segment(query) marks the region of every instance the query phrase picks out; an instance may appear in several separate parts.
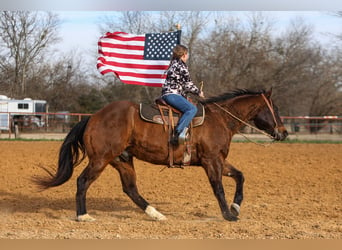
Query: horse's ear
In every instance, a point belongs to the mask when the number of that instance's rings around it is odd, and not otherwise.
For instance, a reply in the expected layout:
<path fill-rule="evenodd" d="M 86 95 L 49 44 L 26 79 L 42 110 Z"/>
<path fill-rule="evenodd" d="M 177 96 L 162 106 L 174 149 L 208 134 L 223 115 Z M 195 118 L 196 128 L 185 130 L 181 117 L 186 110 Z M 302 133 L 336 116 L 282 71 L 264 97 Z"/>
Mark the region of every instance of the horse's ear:
<path fill-rule="evenodd" d="M 272 86 L 269 91 L 266 91 L 265 96 L 268 98 L 270 98 L 272 94 Z"/>

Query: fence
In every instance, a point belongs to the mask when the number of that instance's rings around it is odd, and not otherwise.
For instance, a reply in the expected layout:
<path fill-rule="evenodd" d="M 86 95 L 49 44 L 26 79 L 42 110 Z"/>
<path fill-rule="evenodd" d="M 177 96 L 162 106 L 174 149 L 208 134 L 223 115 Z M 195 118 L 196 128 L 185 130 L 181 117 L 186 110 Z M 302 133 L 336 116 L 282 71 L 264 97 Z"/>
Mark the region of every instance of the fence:
<path fill-rule="evenodd" d="M 76 113 L 63 112 L 57 113 L 24 113 L 4 112 L 0 112 L 0 124 L 1 138 L 15 138 L 19 137 L 28 138 L 44 138 L 50 137 L 54 134 L 56 138 L 63 138 L 65 134 L 69 132 L 71 128 L 85 117 L 89 116 L 92 114 Z"/>
<path fill-rule="evenodd" d="M 16 113 L 10 113 L 0 112 L 1 117 L 8 117 L 9 128 L 1 131 L 0 136 L 2 138 L 15 138 L 19 137 L 24 138 L 56 138 L 63 139 L 73 126 L 84 118 L 89 116 L 92 114 L 62 112 L 58 113 L 33 113 L 22 114 L 21 112 L 19 119 Z M 320 136 L 328 136 L 326 135 L 334 136 L 335 139 L 342 141 L 342 117 L 334 116 L 311 117 L 307 116 L 289 117 L 291 116 L 283 116 L 282 119 L 290 135 L 295 136 L 306 136 L 310 135 L 315 137 L 316 139 Z M 251 135 L 258 135 L 258 132 L 246 127 L 242 132 Z M 13 117 L 17 117 L 14 121 Z"/>
<path fill-rule="evenodd" d="M 299 116 L 295 117 L 285 116 L 281 116 L 282 120 L 286 128 L 289 133 L 288 140 L 314 141 L 329 141 L 342 142 L 342 117 L 334 116 L 323 116 L 319 117 Z M 254 139 L 267 140 L 257 132 L 250 129 L 246 127 L 243 132 L 247 134 Z M 241 140 L 245 140 L 244 136 L 237 135 L 234 138 L 239 141 Z"/>
<path fill-rule="evenodd" d="M 342 117 L 334 116 L 311 117 L 307 116 L 301 116 L 299 117 L 282 117 L 284 124 L 286 124 L 287 128 L 290 133 L 318 134 L 322 133 L 329 134 L 335 134 L 342 135 Z"/>

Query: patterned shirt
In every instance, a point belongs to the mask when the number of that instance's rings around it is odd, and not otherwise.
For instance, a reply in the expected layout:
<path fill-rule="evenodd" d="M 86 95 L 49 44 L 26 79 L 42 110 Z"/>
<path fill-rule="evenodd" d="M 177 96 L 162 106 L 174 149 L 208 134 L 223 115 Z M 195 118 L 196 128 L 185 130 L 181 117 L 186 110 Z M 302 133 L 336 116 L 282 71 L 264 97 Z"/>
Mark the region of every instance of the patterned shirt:
<path fill-rule="evenodd" d="M 173 60 L 172 60 L 169 68 L 166 73 L 166 79 L 164 84 L 162 88 L 162 95 L 173 94 L 178 94 L 183 96 L 186 97 L 187 93 L 197 94 L 197 95 L 201 92 L 198 88 L 191 80 L 188 68 L 186 64 L 180 59 L 175 59 Z"/>

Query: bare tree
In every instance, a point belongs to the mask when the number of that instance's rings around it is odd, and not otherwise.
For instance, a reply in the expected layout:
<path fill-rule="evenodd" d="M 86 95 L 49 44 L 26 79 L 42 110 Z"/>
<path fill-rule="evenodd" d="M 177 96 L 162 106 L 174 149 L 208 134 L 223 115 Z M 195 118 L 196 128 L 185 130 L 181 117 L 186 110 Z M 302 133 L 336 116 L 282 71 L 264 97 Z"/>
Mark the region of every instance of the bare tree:
<path fill-rule="evenodd" d="M 179 14 L 179 12 L 173 11 L 164 11 L 159 13 L 155 16 L 153 24 L 153 32 L 163 32 L 174 31 L 176 28 L 177 30 L 177 24 L 181 25 L 183 23 L 182 18 Z"/>
<path fill-rule="evenodd" d="M 269 84 L 267 79 L 272 68 L 269 56 L 272 46 L 270 35 L 270 24 L 260 16 L 257 17 L 251 16 L 246 27 L 242 25 L 242 21 L 236 18 L 230 17 L 223 19 L 217 19 L 215 22 L 216 25 L 207 38 L 202 40 L 198 45 L 196 61 L 197 66 L 193 68 L 193 72 L 197 68 L 197 79 L 202 78 L 208 86 L 207 90 L 211 94 L 215 94 L 227 91 L 234 88 L 255 88 Z"/>
<path fill-rule="evenodd" d="M 123 15 L 120 22 L 116 21 L 121 27 L 121 31 L 132 31 L 134 27 L 138 27 L 143 32 L 160 32 L 172 30 L 177 22 L 182 25 L 182 43 L 186 45 L 191 49 L 190 66 L 191 74 L 194 82 L 205 81 L 205 86 L 204 90 L 207 96 L 214 95 L 236 88 L 249 88 L 256 89 L 273 87 L 274 96 L 283 115 L 312 115 L 341 114 L 342 110 L 341 103 L 342 73 L 340 48 L 336 47 L 333 53 L 324 48 L 314 39 L 312 27 L 300 19 L 294 19 L 286 31 L 276 36 L 273 32 L 274 24 L 272 20 L 258 12 L 249 13 L 247 20 L 227 15 L 211 12 L 159 12 L 154 14 L 148 13 L 137 13 L 135 26 L 133 25 L 129 15 Z M 141 88 L 145 91 L 140 91 L 137 87 L 118 87 L 114 90 L 118 90 L 122 93 L 129 89 L 127 97 L 132 97 L 132 88 L 136 90 L 136 100 L 152 100 L 157 93 L 154 88 Z M 114 89 L 107 85 L 105 95 L 109 100 L 111 96 L 118 98 L 119 93 L 111 94 Z M 141 29 L 142 25 L 137 24 L 143 20 L 148 24 L 145 30 Z M 119 97 L 124 98 L 125 94 Z M 139 18 L 143 16 L 147 18 Z"/>
<path fill-rule="evenodd" d="M 79 101 L 80 96 L 88 94 L 90 88 L 95 88 L 95 86 L 90 86 L 86 71 L 83 66 L 82 61 L 82 56 L 76 52 L 56 56 L 52 62 L 43 64 L 38 68 L 34 79 L 31 79 L 29 93 L 34 94 L 30 91 L 37 91 L 36 97 L 44 99 L 49 103 L 50 111 L 57 111 L 66 110 L 76 112 L 81 112 L 78 101 Z"/>
<path fill-rule="evenodd" d="M 114 12 L 114 14 L 109 16 L 108 15 L 103 17 L 99 25 L 99 29 L 102 35 L 108 32 L 120 31 L 124 32 L 136 34 L 141 34 L 145 33 L 150 32 L 153 27 L 151 20 L 152 16 L 150 12 L 142 11 L 125 11 L 123 12 Z"/>
<path fill-rule="evenodd" d="M 210 19 L 210 12 L 188 11 L 190 12 L 184 12 L 180 13 L 181 18 L 180 23 L 181 23 L 184 30 L 183 34 L 182 43 L 186 44 L 189 49 L 189 50 L 191 54 L 196 43 L 199 39 L 199 37 L 202 31 L 205 30 L 206 26 L 208 23 Z"/>
<path fill-rule="evenodd" d="M 0 14 L 0 44 L 1 50 L 0 54 L 1 58 L 0 67 L 3 71 L 12 71 L 14 76 L 9 79 L 12 81 L 11 86 L 10 95 L 14 97 L 25 97 L 27 88 L 26 84 L 28 72 L 40 60 L 42 60 L 44 53 L 50 45 L 58 41 L 58 37 L 56 35 L 56 31 L 59 24 L 59 21 L 56 15 L 50 13 L 42 12 L 14 11 L 2 11 Z"/>
<path fill-rule="evenodd" d="M 325 55 L 321 62 L 317 64 L 312 73 L 314 80 L 312 83 L 314 84 L 314 90 L 311 96 L 311 102 L 309 108 L 309 115 L 313 116 L 334 115 L 342 115 L 342 93 L 340 88 L 342 81 L 342 62 L 341 57 L 334 55 Z"/>

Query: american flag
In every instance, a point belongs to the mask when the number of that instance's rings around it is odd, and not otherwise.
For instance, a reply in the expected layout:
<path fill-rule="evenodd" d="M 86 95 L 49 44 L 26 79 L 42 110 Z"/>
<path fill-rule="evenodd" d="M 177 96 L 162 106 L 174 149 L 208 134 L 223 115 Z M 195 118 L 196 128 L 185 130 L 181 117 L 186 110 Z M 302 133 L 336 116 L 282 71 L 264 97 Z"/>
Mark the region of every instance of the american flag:
<path fill-rule="evenodd" d="M 165 80 L 165 71 L 168 67 L 173 48 L 180 43 L 181 30 L 173 32 L 161 33 L 150 33 L 141 35 L 129 34 L 122 32 L 107 33 L 107 34 L 99 39 L 98 46 L 99 57 L 97 63 L 97 67 L 101 74 L 105 74 L 111 72 L 115 74 L 121 81 L 127 84 L 132 84 L 148 86 L 161 87 Z"/>

